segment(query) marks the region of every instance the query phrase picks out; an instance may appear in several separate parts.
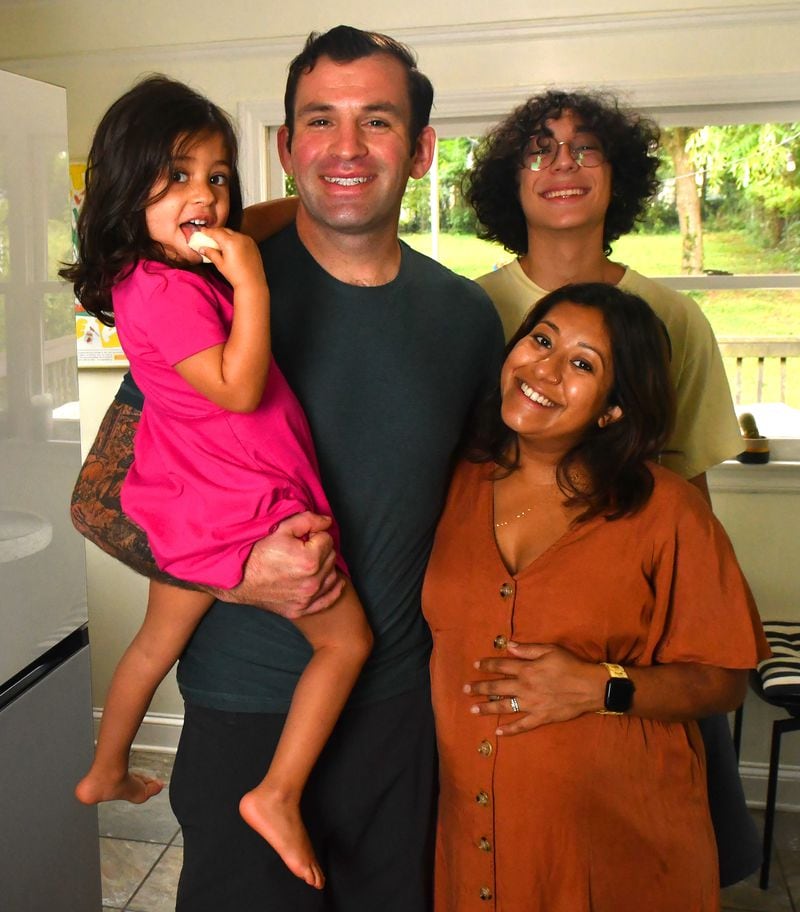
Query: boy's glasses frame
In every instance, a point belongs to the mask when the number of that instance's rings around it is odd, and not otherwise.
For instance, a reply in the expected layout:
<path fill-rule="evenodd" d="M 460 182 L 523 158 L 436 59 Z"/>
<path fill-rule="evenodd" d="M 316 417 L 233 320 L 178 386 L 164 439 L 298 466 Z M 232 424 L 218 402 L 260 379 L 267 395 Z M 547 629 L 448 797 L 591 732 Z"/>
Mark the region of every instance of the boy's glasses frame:
<path fill-rule="evenodd" d="M 522 168 L 536 172 L 546 170 L 557 160 L 561 146 L 567 146 L 571 158 L 581 167 L 591 168 L 599 166 L 607 161 L 601 147 L 567 141 L 557 141 L 549 137 L 531 137 L 524 149 L 522 155 Z"/>

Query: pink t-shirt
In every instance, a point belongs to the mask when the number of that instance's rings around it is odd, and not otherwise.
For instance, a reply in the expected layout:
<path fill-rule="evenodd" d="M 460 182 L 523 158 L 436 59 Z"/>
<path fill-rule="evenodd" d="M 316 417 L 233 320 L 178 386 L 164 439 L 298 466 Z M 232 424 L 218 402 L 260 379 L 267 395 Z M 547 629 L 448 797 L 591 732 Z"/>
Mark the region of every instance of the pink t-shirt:
<path fill-rule="evenodd" d="M 303 410 L 273 359 L 262 401 L 254 413 L 233 413 L 215 405 L 190 386 L 173 368 L 180 360 L 227 341 L 233 314 L 232 291 L 212 275 L 179 269 L 152 261 L 141 261 L 113 290 L 113 304 L 117 329 L 135 381 L 146 398 L 135 440 L 133 462 L 120 496 L 125 513 L 146 531 L 158 567 L 176 578 L 227 589 L 241 581 L 243 566 L 255 542 L 271 533 L 280 522 L 303 510 L 331 516 L 331 509 L 321 485 L 311 434 Z M 334 543 L 339 553 L 338 529 L 333 528 Z"/>

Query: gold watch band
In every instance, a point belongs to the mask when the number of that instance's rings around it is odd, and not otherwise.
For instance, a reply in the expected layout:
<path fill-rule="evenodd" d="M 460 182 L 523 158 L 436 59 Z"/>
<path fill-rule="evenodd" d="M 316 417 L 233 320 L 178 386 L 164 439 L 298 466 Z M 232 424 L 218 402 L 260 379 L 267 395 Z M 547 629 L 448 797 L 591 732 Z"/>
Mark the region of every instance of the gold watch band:
<path fill-rule="evenodd" d="M 605 667 L 608 673 L 610 678 L 617 678 L 628 679 L 628 675 L 624 668 L 618 664 L 602 662 L 600 664 Z M 596 711 L 596 714 L 609 715 L 624 715 L 624 713 L 605 709 Z"/>

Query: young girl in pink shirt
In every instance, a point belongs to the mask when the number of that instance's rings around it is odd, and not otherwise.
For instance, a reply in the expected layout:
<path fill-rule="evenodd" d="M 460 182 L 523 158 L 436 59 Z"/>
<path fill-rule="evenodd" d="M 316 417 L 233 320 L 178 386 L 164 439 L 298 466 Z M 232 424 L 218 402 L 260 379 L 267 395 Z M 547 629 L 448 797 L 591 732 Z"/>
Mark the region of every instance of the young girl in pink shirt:
<path fill-rule="evenodd" d="M 146 531 L 158 568 L 175 578 L 211 588 L 231 588 L 239 583 L 252 546 L 293 515 L 306 511 L 330 516 L 331 510 L 321 485 L 310 432 L 303 411 L 270 354 L 269 290 L 255 241 L 237 231 L 242 213 L 235 134 L 224 112 L 183 84 L 158 76 L 143 80 L 111 106 L 98 127 L 88 159 L 85 201 L 78 221 L 78 263 L 64 270 L 84 308 L 108 325 L 116 325 L 135 380 L 146 398 L 135 442 L 135 458 L 121 493 L 124 512 Z M 243 818 L 275 848 L 292 872 L 320 890 L 325 881 L 299 812 L 299 798 L 314 764 L 337 719 L 371 647 L 372 636 L 357 595 L 348 579 L 337 602 L 329 609 L 294 622 L 314 651 L 298 683 L 275 756 L 262 783 L 242 797 L 240 808 Z M 202 592 L 151 581 L 145 621 L 116 669 L 106 701 L 93 765 L 75 790 L 83 803 L 120 799 L 141 803 L 161 791 L 162 783 L 128 770 L 130 746 L 156 688 L 179 656 L 214 597 Z M 189 240 L 199 230 L 211 241 L 197 252 Z M 331 528 L 338 554 L 338 531 Z M 339 573 L 347 573 L 339 555 Z"/>

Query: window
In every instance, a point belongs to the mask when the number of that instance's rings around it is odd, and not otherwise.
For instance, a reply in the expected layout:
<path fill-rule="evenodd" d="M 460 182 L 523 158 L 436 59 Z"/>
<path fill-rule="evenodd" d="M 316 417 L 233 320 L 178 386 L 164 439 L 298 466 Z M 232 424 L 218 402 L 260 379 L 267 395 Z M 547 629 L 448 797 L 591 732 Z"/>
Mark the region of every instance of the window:
<path fill-rule="evenodd" d="M 772 103 L 768 105 L 721 105 L 715 108 L 674 108 L 667 104 L 646 110 L 664 129 L 664 147 L 671 141 L 688 149 L 687 164 L 664 153 L 664 188 L 639 230 L 615 243 L 612 257 L 695 297 L 714 328 L 723 354 L 737 410 L 754 412 L 761 433 L 773 439 L 773 458 L 800 459 L 800 153 L 800 103 Z M 459 176 L 469 166 L 471 150 L 479 137 L 519 101 L 519 97 L 497 101 L 497 113 L 466 117 L 448 116 L 460 103 L 439 100 L 436 107 L 446 115 L 433 123 L 439 136 L 436 161 L 429 176 L 411 184 L 404 199 L 400 232 L 407 242 L 464 275 L 475 277 L 510 259 L 501 247 L 474 239 L 470 214 L 460 197 Z M 704 231 L 702 263 L 695 261 L 693 274 L 682 274 L 682 249 L 675 202 L 675 178 L 691 175 L 701 207 Z M 261 186 L 282 187 L 278 158 L 269 147 L 264 148 Z M 480 107 L 479 101 L 461 101 L 467 106 Z"/>
<path fill-rule="evenodd" d="M 693 296 L 711 323 L 722 351 L 737 411 L 754 413 L 761 433 L 771 438 L 800 438 L 800 178 L 796 167 L 800 156 L 800 122 L 665 127 L 662 138 L 662 190 L 635 232 L 614 242 L 612 257 Z M 468 208 L 460 197 L 460 175 L 469 168 L 476 135 L 451 137 L 445 129 L 431 175 L 408 188 L 401 217 L 401 234 L 408 243 L 463 274 L 473 278 L 510 259 L 500 246 L 476 240 Z M 681 234 L 676 189 L 678 179 L 691 185 L 697 202 L 689 230 Z M 691 233 L 694 243 L 684 245 L 683 238 Z"/>
<path fill-rule="evenodd" d="M 0 150 L 0 436 L 36 436 L 77 439 L 77 422 L 61 422 L 56 409 L 78 400 L 75 349 L 74 309 L 72 291 L 57 277 L 60 264 L 72 260 L 69 199 L 66 189 L 67 158 L 58 132 L 37 136 L 36 146 L 6 142 Z M 12 179 L 22 174 L 24 179 Z"/>

